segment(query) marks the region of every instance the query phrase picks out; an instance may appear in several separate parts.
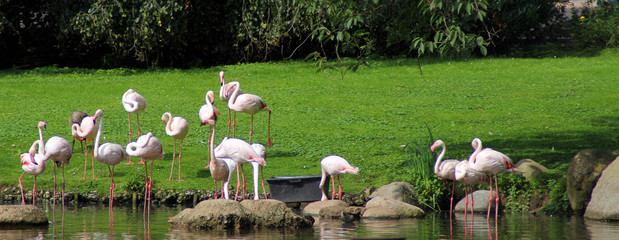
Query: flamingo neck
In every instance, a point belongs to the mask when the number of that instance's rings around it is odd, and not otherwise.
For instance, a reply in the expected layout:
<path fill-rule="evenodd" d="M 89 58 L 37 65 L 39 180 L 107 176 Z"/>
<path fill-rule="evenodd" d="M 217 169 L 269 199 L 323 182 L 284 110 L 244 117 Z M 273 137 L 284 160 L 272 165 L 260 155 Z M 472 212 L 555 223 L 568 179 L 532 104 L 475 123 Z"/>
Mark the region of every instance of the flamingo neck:
<path fill-rule="evenodd" d="M 434 170 L 435 174 L 439 172 L 439 168 L 440 164 L 441 163 L 443 158 L 446 151 L 446 148 L 444 144 L 440 144 L 441 148 L 442 148 L 441 152 L 437 158 L 434 166 Z"/>
<path fill-rule="evenodd" d="M 212 130 L 211 136 L 211 140 L 209 144 L 209 155 L 210 159 L 209 160 L 210 164 L 209 168 L 211 168 L 213 172 L 216 171 L 217 167 L 216 162 L 214 155 L 214 149 L 215 131 L 215 127 L 213 126 L 211 126 Z"/>
<path fill-rule="evenodd" d="M 40 142 L 37 144 L 39 144 L 38 155 L 39 153 L 42 157 L 43 156 L 45 155 L 45 151 L 44 147 L 45 143 L 42 129 L 39 125 L 38 130 L 39 128 Z"/>
<path fill-rule="evenodd" d="M 236 82 L 232 82 L 228 84 L 232 84 L 229 88 L 234 87 L 234 91 L 233 92 L 229 97 L 229 105 L 232 104 L 232 105 L 234 104 L 239 93 L 240 85 L 240 83 Z"/>
<path fill-rule="evenodd" d="M 99 124 L 95 141 L 93 149 L 95 159 L 99 157 L 99 148 L 101 135 L 102 133 L 103 117 L 101 117 Z"/>
<path fill-rule="evenodd" d="M 479 141 L 476 139 L 474 140 L 473 140 L 477 147 L 476 147 L 474 152 L 473 152 L 469 158 L 468 163 L 469 161 L 469 165 L 473 165 L 475 162 L 477 156 L 480 151 L 481 151 L 482 147 L 481 141 Z"/>
<path fill-rule="evenodd" d="M 169 134 L 171 134 L 172 130 L 171 126 L 172 120 L 172 114 L 170 112 L 166 112 L 165 114 L 164 112 L 164 117 L 165 117 L 164 121 L 166 124 L 166 132 Z"/>

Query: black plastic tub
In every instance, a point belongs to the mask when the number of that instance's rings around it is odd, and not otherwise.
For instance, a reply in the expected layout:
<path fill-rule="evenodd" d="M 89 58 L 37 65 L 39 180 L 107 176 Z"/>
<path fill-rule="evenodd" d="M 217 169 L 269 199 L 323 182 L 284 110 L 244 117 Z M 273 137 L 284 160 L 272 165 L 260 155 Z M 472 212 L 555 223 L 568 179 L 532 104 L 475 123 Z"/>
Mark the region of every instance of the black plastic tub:
<path fill-rule="evenodd" d="M 273 198 L 287 203 L 304 202 L 312 202 L 320 200 L 322 194 L 319 186 L 321 178 L 321 175 L 309 175 L 307 176 L 278 176 L 265 179 L 267 180 L 269 186 L 272 199 Z"/>

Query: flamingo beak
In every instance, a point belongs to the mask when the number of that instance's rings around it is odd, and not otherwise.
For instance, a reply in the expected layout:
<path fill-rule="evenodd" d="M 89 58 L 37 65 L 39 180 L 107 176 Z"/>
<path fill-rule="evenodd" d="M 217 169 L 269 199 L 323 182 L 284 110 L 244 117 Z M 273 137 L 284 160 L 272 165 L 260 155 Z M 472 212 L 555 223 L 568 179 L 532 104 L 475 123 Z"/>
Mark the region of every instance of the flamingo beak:
<path fill-rule="evenodd" d="M 30 158 L 32 164 L 37 165 L 39 164 L 37 163 L 36 162 L 34 159 L 34 156 L 31 155 Z"/>

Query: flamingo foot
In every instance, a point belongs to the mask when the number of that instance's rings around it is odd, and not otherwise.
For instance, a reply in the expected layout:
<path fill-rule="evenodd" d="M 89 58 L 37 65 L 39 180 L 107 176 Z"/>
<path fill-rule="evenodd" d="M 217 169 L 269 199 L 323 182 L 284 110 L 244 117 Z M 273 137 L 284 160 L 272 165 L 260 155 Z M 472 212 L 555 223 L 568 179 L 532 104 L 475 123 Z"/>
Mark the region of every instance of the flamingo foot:
<path fill-rule="evenodd" d="M 141 161 L 137 164 L 145 164 L 145 163 L 142 158 Z"/>
<path fill-rule="evenodd" d="M 124 164 L 129 165 L 133 164 L 135 163 L 131 161 L 133 160 L 128 160 L 130 161 Z"/>
<path fill-rule="evenodd" d="M 179 177 L 178 180 L 179 182 L 184 181 L 184 180 Z"/>

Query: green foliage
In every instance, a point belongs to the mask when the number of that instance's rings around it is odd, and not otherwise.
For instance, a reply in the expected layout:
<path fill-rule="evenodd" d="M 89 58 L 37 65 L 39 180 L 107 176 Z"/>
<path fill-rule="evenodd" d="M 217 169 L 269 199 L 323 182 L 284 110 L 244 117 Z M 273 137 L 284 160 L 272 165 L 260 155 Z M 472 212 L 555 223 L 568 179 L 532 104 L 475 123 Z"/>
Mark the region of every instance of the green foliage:
<path fill-rule="evenodd" d="M 619 6 L 605 6 L 592 9 L 591 8 L 587 8 L 581 11 L 579 16 L 577 11 L 571 21 L 571 25 L 573 34 L 573 42 L 575 47 L 580 48 L 610 48 L 619 46 Z"/>

